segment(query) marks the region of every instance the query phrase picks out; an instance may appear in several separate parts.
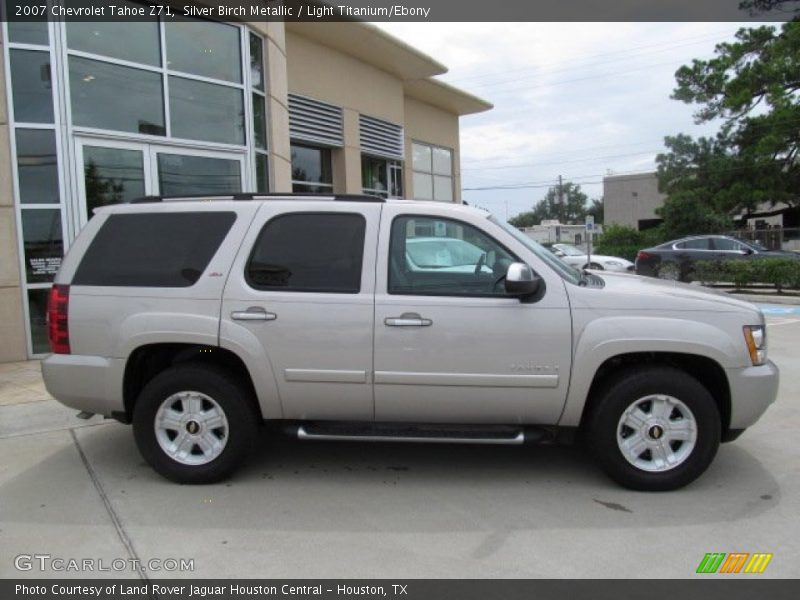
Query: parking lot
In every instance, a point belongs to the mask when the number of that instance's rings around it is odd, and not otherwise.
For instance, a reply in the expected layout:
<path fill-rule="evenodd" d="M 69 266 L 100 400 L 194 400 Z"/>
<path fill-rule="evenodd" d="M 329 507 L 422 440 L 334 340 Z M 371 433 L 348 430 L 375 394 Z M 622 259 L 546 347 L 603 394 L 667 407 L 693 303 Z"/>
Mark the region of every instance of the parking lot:
<path fill-rule="evenodd" d="M 246 467 L 229 482 L 211 486 L 180 486 L 161 479 L 139 457 L 129 427 L 95 417 L 85 422 L 46 396 L 35 362 L 0 366 L 0 577 L 84 576 L 92 574 L 15 569 L 14 558 L 20 554 L 44 554 L 67 559 L 194 559 L 194 572 L 148 572 L 149 577 L 481 577 L 616 577 L 689 578 L 706 552 L 767 552 L 775 555 L 762 577 L 797 577 L 800 573 L 800 447 L 799 443 L 800 311 L 785 306 L 768 312 L 770 356 L 783 371 L 778 400 L 761 421 L 736 442 L 724 445 L 706 475 L 682 491 L 661 494 L 629 492 L 610 482 L 577 448 L 461 446 L 303 442 L 265 437 Z M 135 571 L 110 572 L 100 576 L 136 576 Z"/>

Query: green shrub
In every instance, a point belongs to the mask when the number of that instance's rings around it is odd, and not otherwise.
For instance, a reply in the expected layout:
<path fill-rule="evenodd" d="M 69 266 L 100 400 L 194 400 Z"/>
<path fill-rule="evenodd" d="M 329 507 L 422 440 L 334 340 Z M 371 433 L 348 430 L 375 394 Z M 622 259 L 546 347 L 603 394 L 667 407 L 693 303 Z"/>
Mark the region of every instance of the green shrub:
<path fill-rule="evenodd" d="M 749 284 L 757 283 L 773 285 L 780 293 L 783 289 L 792 288 L 800 288 L 800 260 L 781 258 L 720 261 L 700 261 L 693 264 L 692 278 L 703 283 L 732 283 L 738 288 L 745 287 Z"/>
<path fill-rule="evenodd" d="M 604 227 L 604 233 L 598 240 L 593 251 L 597 253 L 624 258 L 633 262 L 639 250 L 659 244 L 665 241 L 662 231 L 658 228 L 640 231 L 632 227 L 620 225 L 609 225 Z"/>

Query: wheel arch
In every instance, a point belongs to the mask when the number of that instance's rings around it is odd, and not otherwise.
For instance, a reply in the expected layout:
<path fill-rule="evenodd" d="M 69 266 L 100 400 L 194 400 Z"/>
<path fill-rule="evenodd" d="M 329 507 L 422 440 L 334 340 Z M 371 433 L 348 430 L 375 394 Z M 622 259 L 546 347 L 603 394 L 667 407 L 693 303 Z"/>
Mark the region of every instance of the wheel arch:
<path fill-rule="evenodd" d="M 123 379 L 123 392 L 124 414 L 113 416 L 126 424 L 132 422 L 133 412 L 137 398 L 145 385 L 157 375 L 170 367 L 187 363 L 211 365 L 225 369 L 234 375 L 247 389 L 257 415 L 264 419 L 263 409 L 259 406 L 257 391 L 250 371 L 242 359 L 232 351 L 216 346 L 185 343 L 154 343 L 140 346 L 133 350 L 126 361 Z"/>
<path fill-rule="evenodd" d="M 706 388 L 714 400 L 720 415 L 723 441 L 730 430 L 731 410 L 731 391 L 725 370 L 716 360 L 704 355 L 676 352 L 632 352 L 615 355 L 605 360 L 594 373 L 577 427 L 581 430 L 606 386 L 622 371 L 636 369 L 645 366 L 671 366 L 690 375 Z"/>

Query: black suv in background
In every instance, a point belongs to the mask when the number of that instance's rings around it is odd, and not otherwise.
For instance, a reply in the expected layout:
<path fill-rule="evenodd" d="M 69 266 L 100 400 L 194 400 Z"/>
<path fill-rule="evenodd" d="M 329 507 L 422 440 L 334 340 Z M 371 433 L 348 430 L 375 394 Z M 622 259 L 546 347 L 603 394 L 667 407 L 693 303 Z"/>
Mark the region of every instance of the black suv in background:
<path fill-rule="evenodd" d="M 658 246 L 638 251 L 635 263 L 635 269 L 637 274 L 671 280 L 684 281 L 690 280 L 694 261 L 741 260 L 778 257 L 800 259 L 800 254 L 791 251 L 769 250 L 757 242 L 747 241 L 724 235 L 705 235 L 688 237 L 667 242 Z"/>

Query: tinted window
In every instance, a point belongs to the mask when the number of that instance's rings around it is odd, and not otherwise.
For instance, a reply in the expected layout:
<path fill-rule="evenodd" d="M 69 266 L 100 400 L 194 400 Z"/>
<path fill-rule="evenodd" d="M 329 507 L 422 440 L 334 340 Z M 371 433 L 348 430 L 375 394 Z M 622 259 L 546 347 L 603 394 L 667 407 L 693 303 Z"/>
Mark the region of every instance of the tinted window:
<path fill-rule="evenodd" d="M 243 96 L 240 89 L 212 84 L 171 76 L 169 80 L 169 95 L 172 136 L 181 138 L 241 145 L 245 143 Z"/>
<path fill-rule="evenodd" d="M 710 249 L 709 238 L 697 238 L 678 243 L 676 247 L 680 249 L 705 250 Z"/>
<path fill-rule="evenodd" d="M 188 195 L 208 193 L 230 194 L 240 192 L 241 188 L 240 162 L 236 160 L 158 153 L 158 172 L 160 192 L 165 195 Z"/>
<path fill-rule="evenodd" d="M 24 129 L 16 129 L 18 175 L 20 202 L 26 204 L 59 203 L 58 170 L 55 134 L 54 130 Z"/>
<path fill-rule="evenodd" d="M 48 52 L 12 49 L 10 53 L 10 61 L 14 114 L 16 122 L 52 123 L 54 119 L 53 107 L 50 56 Z"/>
<path fill-rule="evenodd" d="M 366 223 L 362 215 L 331 213 L 294 213 L 274 218 L 264 226 L 255 244 L 246 272 L 247 281 L 254 288 L 264 290 L 310 292 L 358 293 L 360 288 L 365 230 Z"/>
<path fill-rule="evenodd" d="M 73 285 L 164 287 L 189 287 L 198 280 L 225 237 L 235 220 L 235 212 L 203 212 L 193 213 L 181 212 L 177 213 L 121 214 L 109 216 L 92 242 L 75 274 Z"/>
<path fill-rule="evenodd" d="M 69 60 L 72 113 L 74 125 L 162 136 L 166 134 L 163 104 L 162 76 L 157 73 L 71 56 Z"/>
<path fill-rule="evenodd" d="M 172 70 L 237 83 L 241 82 L 241 60 L 240 31 L 236 26 L 210 21 L 182 19 L 180 20 L 167 20 L 165 24 L 168 67 Z"/>
<path fill-rule="evenodd" d="M 145 16 L 139 17 L 134 21 L 118 20 L 120 21 L 88 21 L 66 20 L 68 48 L 91 53 L 160 67 L 160 37 L 157 17 L 148 15 L 150 10 L 147 6 Z M 145 6 L 138 3 L 118 0 L 113 3 L 120 9 L 129 9 L 139 10 Z"/>
<path fill-rule="evenodd" d="M 398 218 L 393 222 L 390 246 L 389 293 L 410 295 L 505 296 L 505 291 L 502 280 L 510 264 L 519 260 L 487 234 L 468 224 L 447 219 L 408 216 Z"/>

